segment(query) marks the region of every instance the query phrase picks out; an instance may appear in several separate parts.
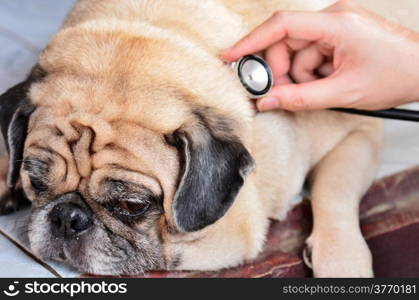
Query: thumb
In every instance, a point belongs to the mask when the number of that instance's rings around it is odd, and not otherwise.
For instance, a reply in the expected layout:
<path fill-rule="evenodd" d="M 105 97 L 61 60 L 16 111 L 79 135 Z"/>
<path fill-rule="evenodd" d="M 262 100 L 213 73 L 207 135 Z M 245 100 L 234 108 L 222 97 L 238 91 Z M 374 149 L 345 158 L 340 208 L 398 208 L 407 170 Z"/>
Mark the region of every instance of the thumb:
<path fill-rule="evenodd" d="M 326 78 L 306 83 L 298 84 L 279 85 L 273 88 L 269 95 L 265 98 L 258 100 L 257 106 L 260 111 L 265 111 L 275 109 L 282 109 L 291 111 L 314 110 L 336 107 L 342 107 L 346 102 L 342 97 L 344 93 L 341 81 L 336 78 Z"/>

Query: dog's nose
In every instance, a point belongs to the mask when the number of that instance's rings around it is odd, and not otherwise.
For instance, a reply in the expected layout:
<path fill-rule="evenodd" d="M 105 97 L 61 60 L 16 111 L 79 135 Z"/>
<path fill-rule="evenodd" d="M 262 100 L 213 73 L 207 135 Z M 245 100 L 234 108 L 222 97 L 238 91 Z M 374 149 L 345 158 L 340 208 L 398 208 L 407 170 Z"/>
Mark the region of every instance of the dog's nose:
<path fill-rule="evenodd" d="M 53 235 L 57 237 L 65 238 L 69 238 L 74 237 L 79 235 L 85 231 L 92 226 L 93 222 L 92 215 L 88 208 L 82 206 L 75 203 L 69 202 L 65 202 L 56 205 L 51 211 L 49 215 Z"/>

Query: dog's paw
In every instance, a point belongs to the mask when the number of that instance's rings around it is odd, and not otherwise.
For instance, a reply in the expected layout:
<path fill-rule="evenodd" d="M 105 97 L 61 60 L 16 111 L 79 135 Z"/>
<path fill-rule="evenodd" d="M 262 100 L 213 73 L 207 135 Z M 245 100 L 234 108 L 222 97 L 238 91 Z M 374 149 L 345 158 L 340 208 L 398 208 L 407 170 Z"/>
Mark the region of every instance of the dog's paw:
<path fill-rule="evenodd" d="M 313 269 L 313 273 L 315 277 L 324 278 L 368 278 L 374 276 L 372 266 L 372 258 L 371 253 L 364 239 L 361 234 L 356 233 L 347 235 L 335 236 L 329 236 L 325 237 L 313 234 L 306 242 L 306 247 L 303 253 L 303 257 L 306 265 Z"/>
<path fill-rule="evenodd" d="M 0 215 L 5 215 L 10 214 L 20 209 L 29 205 L 30 205 L 30 203 L 25 196 L 22 190 L 20 189 L 19 189 L 15 191 L 7 190 L 6 190 L 0 194 Z"/>

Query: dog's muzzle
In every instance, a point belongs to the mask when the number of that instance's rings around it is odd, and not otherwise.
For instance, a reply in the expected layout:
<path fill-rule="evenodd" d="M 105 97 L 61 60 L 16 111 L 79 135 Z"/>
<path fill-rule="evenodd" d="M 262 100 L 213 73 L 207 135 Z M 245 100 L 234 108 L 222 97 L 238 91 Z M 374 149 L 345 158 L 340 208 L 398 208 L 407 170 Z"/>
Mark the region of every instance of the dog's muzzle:
<path fill-rule="evenodd" d="M 77 193 L 72 193 L 62 196 L 66 198 L 54 206 L 49 214 L 49 218 L 52 234 L 55 238 L 66 239 L 73 239 L 78 237 L 90 228 L 93 224 L 93 215 L 91 211 L 84 202 L 81 195 Z"/>

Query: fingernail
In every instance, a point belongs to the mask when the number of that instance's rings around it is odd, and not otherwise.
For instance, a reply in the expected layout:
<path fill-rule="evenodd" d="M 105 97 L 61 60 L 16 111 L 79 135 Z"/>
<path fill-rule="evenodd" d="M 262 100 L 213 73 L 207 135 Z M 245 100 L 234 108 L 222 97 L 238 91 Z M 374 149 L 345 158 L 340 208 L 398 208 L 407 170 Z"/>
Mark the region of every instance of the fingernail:
<path fill-rule="evenodd" d="M 265 98 L 260 100 L 257 104 L 258 109 L 261 111 L 266 111 L 275 109 L 279 108 L 279 100 L 276 98 L 271 97 L 269 98 Z"/>
<path fill-rule="evenodd" d="M 220 58 L 227 61 L 229 60 L 229 52 L 231 52 L 231 50 L 235 47 L 231 47 L 226 49 L 225 49 L 220 52 L 219 55 Z"/>

